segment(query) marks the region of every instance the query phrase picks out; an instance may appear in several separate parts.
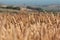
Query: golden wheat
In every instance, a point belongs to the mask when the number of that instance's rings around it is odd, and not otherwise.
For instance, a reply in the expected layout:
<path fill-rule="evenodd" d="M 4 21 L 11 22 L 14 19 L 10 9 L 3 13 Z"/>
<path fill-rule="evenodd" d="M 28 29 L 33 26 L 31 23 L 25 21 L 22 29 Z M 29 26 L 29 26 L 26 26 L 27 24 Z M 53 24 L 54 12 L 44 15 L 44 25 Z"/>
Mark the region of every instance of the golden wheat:
<path fill-rule="evenodd" d="M 31 13 L 28 14 L 26 11 L 25 13 L 23 12 L 24 13 L 14 14 L 8 14 L 10 13 L 6 14 L 0 14 L 0 40 L 60 40 L 60 16 L 58 15 L 60 15 L 58 12 L 55 16 L 53 13 L 42 13 L 44 12 L 37 13 L 33 13 L 29 14 Z"/>

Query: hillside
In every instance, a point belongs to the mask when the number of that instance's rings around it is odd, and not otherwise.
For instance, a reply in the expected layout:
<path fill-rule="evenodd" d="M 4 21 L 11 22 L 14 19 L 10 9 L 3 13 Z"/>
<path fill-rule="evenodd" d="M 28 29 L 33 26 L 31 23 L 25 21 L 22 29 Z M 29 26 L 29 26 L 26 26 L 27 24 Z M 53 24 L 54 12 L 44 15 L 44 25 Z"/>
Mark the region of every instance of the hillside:
<path fill-rule="evenodd" d="M 45 10 L 53 12 L 60 12 L 60 5 L 56 4 L 51 4 L 53 5 L 44 5 L 40 7 L 43 8 Z"/>

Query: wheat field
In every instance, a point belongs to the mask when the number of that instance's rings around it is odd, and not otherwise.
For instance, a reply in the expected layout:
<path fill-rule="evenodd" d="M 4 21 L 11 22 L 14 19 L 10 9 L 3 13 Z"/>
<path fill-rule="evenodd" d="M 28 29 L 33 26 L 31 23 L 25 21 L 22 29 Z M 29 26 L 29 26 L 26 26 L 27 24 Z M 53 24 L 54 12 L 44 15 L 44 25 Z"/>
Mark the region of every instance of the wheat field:
<path fill-rule="evenodd" d="M 24 13 L 12 14 L 8 13 L 4 14 L 5 13 L 0 13 L 0 40 L 60 40 L 60 14 L 59 13 L 55 14 L 51 13 L 53 12 L 49 13 L 44 13 L 42 12 L 38 13 L 34 12 L 36 13 L 30 13 L 24 12 L 26 13 L 22 12 Z"/>

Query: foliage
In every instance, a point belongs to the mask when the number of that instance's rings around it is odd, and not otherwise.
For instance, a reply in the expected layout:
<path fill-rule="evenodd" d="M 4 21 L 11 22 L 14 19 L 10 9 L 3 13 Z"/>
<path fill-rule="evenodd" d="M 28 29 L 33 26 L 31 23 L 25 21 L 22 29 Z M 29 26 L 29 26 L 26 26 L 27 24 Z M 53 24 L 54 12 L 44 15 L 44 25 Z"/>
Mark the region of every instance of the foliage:
<path fill-rule="evenodd" d="M 41 8 L 37 8 L 36 6 L 36 8 L 28 6 L 26 7 L 29 9 L 35 10 L 43 12 L 43 9 Z"/>

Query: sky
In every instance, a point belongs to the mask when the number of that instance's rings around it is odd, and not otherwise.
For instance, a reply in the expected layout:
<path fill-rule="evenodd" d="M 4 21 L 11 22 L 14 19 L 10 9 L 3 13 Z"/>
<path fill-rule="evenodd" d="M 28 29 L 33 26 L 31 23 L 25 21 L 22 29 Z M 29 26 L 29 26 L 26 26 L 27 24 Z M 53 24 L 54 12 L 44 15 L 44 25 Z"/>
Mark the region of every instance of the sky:
<path fill-rule="evenodd" d="M 26 4 L 29 5 L 27 4 L 34 5 L 42 5 L 53 4 L 60 4 L 60 0 L 0 0 L 0 3 L 3 4 Z"/>

